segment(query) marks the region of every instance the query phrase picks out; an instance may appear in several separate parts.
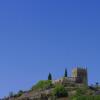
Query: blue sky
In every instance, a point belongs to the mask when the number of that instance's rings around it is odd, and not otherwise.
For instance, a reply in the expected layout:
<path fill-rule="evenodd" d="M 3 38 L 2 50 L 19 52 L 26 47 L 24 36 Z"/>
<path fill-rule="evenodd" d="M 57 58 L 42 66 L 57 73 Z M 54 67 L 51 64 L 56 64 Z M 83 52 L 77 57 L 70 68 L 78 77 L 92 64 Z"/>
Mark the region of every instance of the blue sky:
<path fill-rule="evenodd" d="M 61 77 L 64 73 L 64 69 L 67 68 L 69 72 L 69 76 L 71 75 L 71 71 L 73 67 L 79 66 L 88 68 L 89 76 L 89 83 L 100 82 L 100 54 L 100 1 L 95 0 L 1 0 L 0 3 L 0 92 L 0 97 L 7 95 L 11 91 L 16 92 L 21 89 L 24 90 L 30 89 L 32 85 L 36 83 L 37 81 L 43 79 L 47 79 L 48 72 L 52 73 L 54 79 Z"/>

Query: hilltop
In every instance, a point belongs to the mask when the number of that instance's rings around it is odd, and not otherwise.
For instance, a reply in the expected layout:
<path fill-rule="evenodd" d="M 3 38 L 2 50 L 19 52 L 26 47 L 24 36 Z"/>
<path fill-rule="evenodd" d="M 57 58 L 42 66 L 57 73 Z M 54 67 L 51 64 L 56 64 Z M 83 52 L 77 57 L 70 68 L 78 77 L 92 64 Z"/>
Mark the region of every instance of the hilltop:
<path fill-rule="evenodd" d="M 63 77 L 57 80 L 52 80 L 52 75 L 53 74 L 49 73 L 48 78 L 48 80 L 42 80 L 38 82 L 38 83 L 33 86 L 32 87 L 31 89 L 27 91 L 23 91 L 21 90 L 16 94 L 10 93 L 9 97 L 6 97 L 0 100 L 88 100 L 86 99 L 91 100 L 93 99 L 91 98 L 97 98 L 92 100 L 99 100 L 100 100 L 100 88 L 98 83 L 95 84 L 97 85 L 89 86 L 88 87 L 87 74 L 87 69 L 80 68 L 76 68 L 74 69 L 73 69 L 72 73 L 72 77 L 68 77 L 66 68 L 65 71 L 65 72 Z"/>

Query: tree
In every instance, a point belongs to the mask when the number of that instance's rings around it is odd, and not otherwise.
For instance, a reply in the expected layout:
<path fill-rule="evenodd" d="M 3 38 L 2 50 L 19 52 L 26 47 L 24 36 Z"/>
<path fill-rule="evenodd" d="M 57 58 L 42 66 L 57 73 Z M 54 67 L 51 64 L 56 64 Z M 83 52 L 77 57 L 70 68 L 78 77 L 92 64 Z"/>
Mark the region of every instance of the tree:
<path fill-rule="evenodd" d="M 48 80 L 52 80 L 52 76 L 51 73 L 49 73 L 48 78 Z"/>
<path fill-rule="evenodd" d="M 67 69 L 65 69 L 64 77 L 65 77 L 69 76 L 67 74 Z"/>

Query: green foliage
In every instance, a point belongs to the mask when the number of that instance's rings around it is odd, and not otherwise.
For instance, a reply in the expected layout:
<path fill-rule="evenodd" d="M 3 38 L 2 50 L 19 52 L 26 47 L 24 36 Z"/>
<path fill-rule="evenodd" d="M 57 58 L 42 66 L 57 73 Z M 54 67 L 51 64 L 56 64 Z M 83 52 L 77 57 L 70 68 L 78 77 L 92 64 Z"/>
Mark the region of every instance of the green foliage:
<path fill-rule="evenodd" d="M 53 95 L 57 97 L 57 98 L 62 97 L 67 97 L 68 95 L 68 93 L 65 89 L 63 85 L 56 85 L 53 91 Z"/>
<path fill-rule="evenodd" d="M 78 88 L 77 87 L 76 92 L 72 97 L 71 95 L 71 100 L 78 100 L 76 98 L 86 95 L 88 88 L 86 87 L 80 87 L 82 88 Z"/>
<path fill-rule="evenodd" d="M 77 89 L 76 92 L 76 96 L 80 96 L 85 94 L 87 92 L 85 90 L 81 89 Z"/>
<path fill-rule="evenodd" d="M 67 74 L 67 69 L 65 69 L 64 77 L 65 77 L 69 76 Z"/>
<path fill-rule="evenodd" d="M 38 82 L 32 89 L 46 89 L 51 88 L 52 84 L 52 81 L 50 80 L 42 80 Z"/>
<path fill-rule="evenodd" d="M 48 78 L 48 80 L 52 80 L 52 76 L 51 73 L 49 73 Z"/>
<path fill-rule="evenodd" d="M 86 95 L 86 94 L 88 90 L 88 88 L 84 86 L 85 87 L 78 88 L 77 87 L 75 96 L 77 96 Z"/>
<path fill-rule="evenodd" d="M 93 92 L 86 87 L 81 87 L 83 88 L 78 88 L 76 91 L 76 93 L 72 98 L 71 100 L 100 100 L 100 95 L 95 95 L 93 96 L 89 94 L 93 94 L 91 93 Z"/>
<path fill-rule="evenodd" d="M 79 96 L 72 99 L 73 100 L 100 100 L 100 96 Z"/>

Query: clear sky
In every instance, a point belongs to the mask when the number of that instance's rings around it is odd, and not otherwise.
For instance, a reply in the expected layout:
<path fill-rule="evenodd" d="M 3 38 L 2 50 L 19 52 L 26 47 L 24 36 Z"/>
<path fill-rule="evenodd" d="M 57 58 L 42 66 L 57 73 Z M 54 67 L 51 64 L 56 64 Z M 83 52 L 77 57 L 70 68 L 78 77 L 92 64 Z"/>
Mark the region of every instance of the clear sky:
<path fill-rule="evenodd" d="M 37 81 L 43 79 L 47 79 L 48 72 L 52 73 L 54 79 L 61 77 L 64 73 L 64 69 L 67 68 L 69 72 L 69 76 L 71 75 L 71 71 L 73 67 L 79 66 L 88 68 L 89 76 L 89 83 L 100 82 L 100 26 L 100 0 L 0 0 L 0 92 L 0 97 L 7 95 L 11 91 L 16 92 L 21 89 L 24 90 L 30 89 L 32 85 L 36 83 Z"/>

